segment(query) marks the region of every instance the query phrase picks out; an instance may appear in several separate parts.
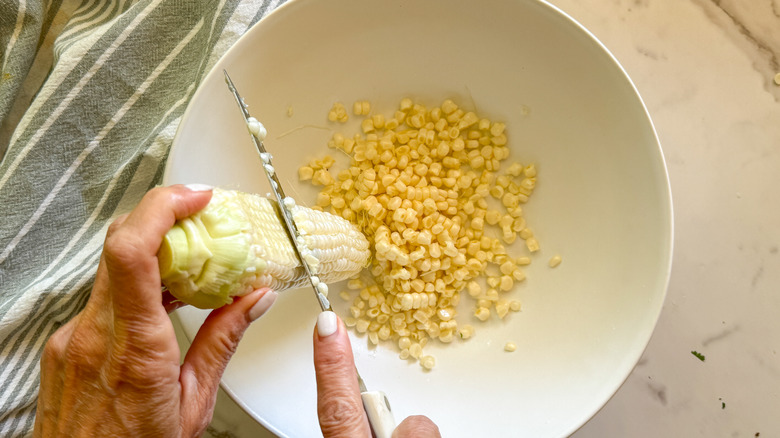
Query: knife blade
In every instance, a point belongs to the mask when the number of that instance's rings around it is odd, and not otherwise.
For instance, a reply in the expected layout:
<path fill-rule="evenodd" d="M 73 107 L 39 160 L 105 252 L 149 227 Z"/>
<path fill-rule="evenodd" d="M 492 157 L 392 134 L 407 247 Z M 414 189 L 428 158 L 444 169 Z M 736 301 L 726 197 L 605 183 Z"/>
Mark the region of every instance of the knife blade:
<path fill-rule="evenodd" d="M 272 157 L 266 150 L 263 142 L 264 134 L 260 135 L 259 129 L 262 125 L 248 113 L 248 106 L 238 92 L 227 71 L 223 69 L 225 80 L 239 107 L 249 130 L 254 145 L 263 163 L 264 173 L 268 179 L 279 206 L 287 234 L 292 242 L 295 253 L 303 266 L 313 288 L 322 311 L 332 310 L 330 303 L 320 288 L 321 282 L 317 280 L 304 256 L 304 250 L 299 242 L 300 235 L 288 207 L 291 203 L 285 195 L 282 187 L 271 161 Z M 368 391 L 364 382 L 356 367 L 355 369 L 362 401 L 373 435 L 377 438 L 390 438 L 395 427 L 395 420 L 389 402 L 385 393 L 381 391 Z"/>
<path fill-rule="evenodd" d="M 303 255 L 304 250 L 300 242 L 300 235 L 291 214 L 288 201 L 271 161 L 272 157 L 265 148 L 263 141 L 256 133 L 252 132 L 252 125 L 260 123 L 248 113 L 248 107 L 233 83 L 226 70 L 223 70 L 226 82 L 238 105 L 250 131 L 250 135 L 257 151 L 263 163 L 263 169 L 278 203 L 279 208 L 287 234 L 293 244 L 294 251 L 302 264 L 322 310 L 332 310 L 329 300 L 320 289 L 319 282 Z"/>

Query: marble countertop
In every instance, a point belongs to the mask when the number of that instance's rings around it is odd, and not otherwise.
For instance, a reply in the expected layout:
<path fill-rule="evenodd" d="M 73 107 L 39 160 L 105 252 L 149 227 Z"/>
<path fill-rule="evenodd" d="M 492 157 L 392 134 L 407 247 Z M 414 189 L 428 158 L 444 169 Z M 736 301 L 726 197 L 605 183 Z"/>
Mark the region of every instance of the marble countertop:
<path fill-rule="evenodd" d="M 780 356 L 780 202 L 780 12 L 780 0 L 554 0 L 550 1 L 585 26 L 616 56 L 636 85 L 654 121 L 666 157 L 674 200 L 675 232 L 674 264 L 666 302 L 653 336 L 641 360 L 620 390 L 593 419 L 572 436 L 577 438 L 685 436 L 722 437 L 780 437 Z M 225 394 L 220 394 L 209 435 L 215 437 L 273 437 L 238 408 Z M 692 350 L 703 354 L 704 361 L 691 354 Z"/>

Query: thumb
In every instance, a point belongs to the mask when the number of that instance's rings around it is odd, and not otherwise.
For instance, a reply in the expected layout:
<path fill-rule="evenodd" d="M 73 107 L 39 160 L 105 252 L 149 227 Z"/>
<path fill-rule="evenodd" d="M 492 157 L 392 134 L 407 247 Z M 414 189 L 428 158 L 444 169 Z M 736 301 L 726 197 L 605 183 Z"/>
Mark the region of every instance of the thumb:
<path fill-rule="evenodd" d="M 427 417 L 420 415 L 414 415 L 406 418 L 397 426 L 392 435 L 392 438 L 406 438 L 410 437 L 429 438 L 441 438 L 441 435 L 437 426 Z"/>
<path fill-rule="evenodd" d="M 317 385 L 319 422 L 324 438 L 336 437 L 371 436 L 371 431 L 363 408 L 351 346 L 344 324 L 333 311 L 325 311 L 319 315 L 314 336 L 314 362 Z"/>
<path fill-rule="evenodd" d="M 268 289 L 259 289 L 245 296 L 236 298 L 232 303 L 212 311 L 199 329 L 185 357 L 181 367 L 182 404 L 196 405 L 197 409 L 188 410 L 195 417 L 192 421 L 199 421 L 213 409 L 220 379 L 239 342 L 249 325 L 265 313 L 271 306 L 277 297 L 277 293 Z"/>

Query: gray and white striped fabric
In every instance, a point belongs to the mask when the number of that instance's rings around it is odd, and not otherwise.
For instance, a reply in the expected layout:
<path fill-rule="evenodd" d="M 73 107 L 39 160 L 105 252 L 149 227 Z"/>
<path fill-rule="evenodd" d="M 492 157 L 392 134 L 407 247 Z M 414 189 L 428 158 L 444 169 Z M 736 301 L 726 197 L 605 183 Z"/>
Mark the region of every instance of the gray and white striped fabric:
<path fill-rule="evenodd" d="M 285 0 L 0 0 L 0 155 L 4 155 L 0 164 L 0 437 L 27 435 L 33 426 L 39 378 L 38 361 L 46 339 L 83 307 L 91 288 L 108 224 L 118 215 L 131 211 L 146 191 L 160 182 L 167 154 L 178 123 L 199 82 L 225 50 L 252 25 Z"/>

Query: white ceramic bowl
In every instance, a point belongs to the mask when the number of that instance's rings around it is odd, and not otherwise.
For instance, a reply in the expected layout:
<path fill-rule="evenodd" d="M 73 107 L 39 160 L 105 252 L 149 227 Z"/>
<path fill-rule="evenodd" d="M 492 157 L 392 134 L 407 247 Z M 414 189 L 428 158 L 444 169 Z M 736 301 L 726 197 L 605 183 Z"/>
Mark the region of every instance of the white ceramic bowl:
<path fill-rule="evenodd" d="M 482 325 L 463 310 L 461 320 L 477 325 L 477 335 L 469 341 L 425 347 L 438 361 L 433 372 L 423 372 L 418 364 L 400 360 L 392 344 L 369 349 L 365 337 L 352 336 L 357 365 L 369 387 L 386 391 L 398 420 L 415 413 L 430 416 L 448 437 L 497 436 L 561 437 L 574 432 L 603 406 L 632 370 L 648 342 L 662 306 L 670 270 L 672 239 L 672 216 L 669 186 L 663 157 L 651 120 L 634 86 L 616 60 L 589 32 L 557 9 L 539 0 L 402 0 L 294 0 L 275 11 L 248 32 L 232 47 L 203 82 L 182 120 L 165 174 L 165 183 L 198 182 L 264 193 L 269 189 L 234 101 L 225 86 L 222 69 L 226 67 L 254 114 L 270 131 L 266 143 L 287 192 L 312 205 L 315 191 L 298 183 L 296 169 L 310 158 L 334 152 L 325 146 L 333 131 L 356 132 L 357 122 L 336 126 L 327 122 L 326 114 L 335 101 L 371 100 L 375 111 L 392 114 L 401 98 L 410 96 L 432 107 L 449 97 L 487 117 L 506 122 L 514 158 L 539 163 L 539 186 L 524 211 L 543 248 L 527 271 L 528 280 L 510 293 L 523 301 L 523 311 Z M 310 289 L 284 292 L 270 313 L 250 328 L 224 375 L 223 387 L 256 419 L 277 434 L 295 437 L 318 435 L 311 338 L 318 307 Z M 207 313 L 193 308 L 178 311 L 187 336 L 192 338 Z M 564 258 L 559 268 L 549 269 L 546 261 L 557 252 Z M 502 350 L 508 340 L 518 345 L 512 354 Z M 345 316 L 345 305 L 335 297 L 336 311 Z"/>

